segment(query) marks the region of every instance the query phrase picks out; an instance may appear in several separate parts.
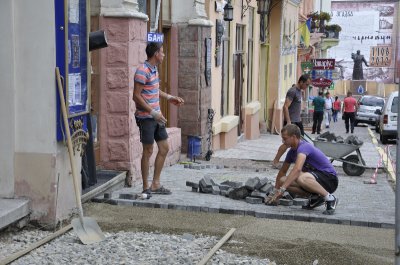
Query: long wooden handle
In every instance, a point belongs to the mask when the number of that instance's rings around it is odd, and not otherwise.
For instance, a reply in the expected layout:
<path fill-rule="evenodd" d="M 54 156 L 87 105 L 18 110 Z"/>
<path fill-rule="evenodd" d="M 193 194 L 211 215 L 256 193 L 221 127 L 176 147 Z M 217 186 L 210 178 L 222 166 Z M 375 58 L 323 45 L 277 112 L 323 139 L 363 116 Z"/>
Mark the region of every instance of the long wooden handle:
<path fill-rule="evenodd" d="M 61 77 L 58 66 L 57 68 L 56 66 L 56 73 L 58 88 L 60 99 L 60 103 L 63 116 L 64 125 L 66 133 L 68 150 L 70 162 L 73 178 L 73 184 L 74 186 L 76 203 L 78 207 L 80 220 L 83 227 L 83 212 L 80 194 L 77 175 L 76 176 L 76 171 L 73 154 L 73 150 L 71 136 L 68 121 L 64 95 L 63 88 L 61 81 Z"/>

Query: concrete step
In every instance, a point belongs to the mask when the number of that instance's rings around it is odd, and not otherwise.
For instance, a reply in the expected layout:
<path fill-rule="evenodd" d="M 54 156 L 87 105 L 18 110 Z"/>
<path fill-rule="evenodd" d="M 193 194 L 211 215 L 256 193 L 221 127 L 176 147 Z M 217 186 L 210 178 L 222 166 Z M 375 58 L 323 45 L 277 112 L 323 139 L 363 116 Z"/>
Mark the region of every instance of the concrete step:
<path fill-rule="evenodd" d="M 1 199 L 0 197 L 0 230 L 6 227 L 27 216 L 30 212 L 29 200 L 27 199 Z"/>

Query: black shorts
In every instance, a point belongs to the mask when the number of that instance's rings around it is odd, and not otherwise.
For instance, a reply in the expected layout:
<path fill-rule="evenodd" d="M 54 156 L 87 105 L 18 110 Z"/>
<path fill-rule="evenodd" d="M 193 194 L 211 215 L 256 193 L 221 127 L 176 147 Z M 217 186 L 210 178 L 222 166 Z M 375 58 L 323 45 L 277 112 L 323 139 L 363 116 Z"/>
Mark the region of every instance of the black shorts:
<path fill-rule="evenodd" d="M 294 124 L 298 126 L 300 130 L 301 135 L 304 136 L 305 132 L 304 134 L 304 128 L 302 123 L 301 121 L 299 122 L 292 122 L 292 124 Z M 285 120 L 284 122 L 284 126 L 286 126 L 287 122 Z"/>
<path fill-rule="evenodd" d="M 333 193 L 336 191 L 338 184 L 338 177 L 331 174 L 326 173 L 316 170 L 311 170 L 313 171 L 309 171 L 315 178 L 318 183 L 328 192 L 332 194 Z"/>
<path fill-rule="evenodd" d="M 158 122 L 151 118 L 147 118 L 143 119 L 136 118 L 136 122 L 139 128 L 140 134 L 140 141 L 144 144 L 153 144 L 155 140 L 156 142 L 160 141 L 165 140 L 169 137 L 166 130 L 165 125 L 159 124 Z"/>

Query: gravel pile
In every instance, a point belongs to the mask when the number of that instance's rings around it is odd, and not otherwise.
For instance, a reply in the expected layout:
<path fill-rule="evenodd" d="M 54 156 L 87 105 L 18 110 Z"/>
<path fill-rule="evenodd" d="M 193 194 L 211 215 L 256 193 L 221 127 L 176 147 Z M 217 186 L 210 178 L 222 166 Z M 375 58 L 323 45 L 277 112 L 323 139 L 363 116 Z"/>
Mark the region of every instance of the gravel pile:
<path fill-rule="evenodd" d="M 141 264 L 145 265 L 162 264 L 195 264 L 200 261 L 217 242 L 220 238 L 201 235 L 194 236 L 190 234 L 176 235 L 171 235 L 155 233 L 137 232 L 131 232 L 105 233 L 107 239 L 102 242 L 89 245 L 83 245 L 79 240 L 73 231 L 71 231 L 59 237 L 24 256 L 11 264 L 15 265 L 18 264 L 24 265 L 29 264 L 100 264 Z M 17 235 L 2 235 L 0 238 L 0 261 L 8 255 L 12 253 L 23 249 L 30 244 L 47 236 L 50 232 L 38 231 L 20 231 Z M 227 264 L 257 264 L 275 265 L 275 262 L 271 262 L 267 259 L 260 259 L 253 257 L 241 256 L 226 252 L 220 249 L 214 255 L 207 264 L 216 264 L 220 265 Z"/>

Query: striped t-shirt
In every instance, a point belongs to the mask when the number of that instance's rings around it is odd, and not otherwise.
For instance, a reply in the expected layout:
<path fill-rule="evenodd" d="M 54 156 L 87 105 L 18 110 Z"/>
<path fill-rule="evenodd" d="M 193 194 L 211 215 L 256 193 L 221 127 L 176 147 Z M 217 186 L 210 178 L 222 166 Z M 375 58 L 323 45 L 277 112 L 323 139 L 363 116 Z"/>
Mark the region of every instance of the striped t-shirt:
<path fill-rule="evenodd" d="M 139 66 L 136 70 L 135 76 L 134 77 L 134 81 L 144 85 L 144 87 L 141 92 L 141 94 L 146 103 L 152 107 L 156 111 L 160 112 L 159 96 L 159 78 L 158 74 L 157 67 L 152 65 L 145 60 L 145 63 Z M 136 106 L 136 111 L 135 116 L 138 118 L 152 118 L 150 113 L 140 108 L 140 106 Z"/>

